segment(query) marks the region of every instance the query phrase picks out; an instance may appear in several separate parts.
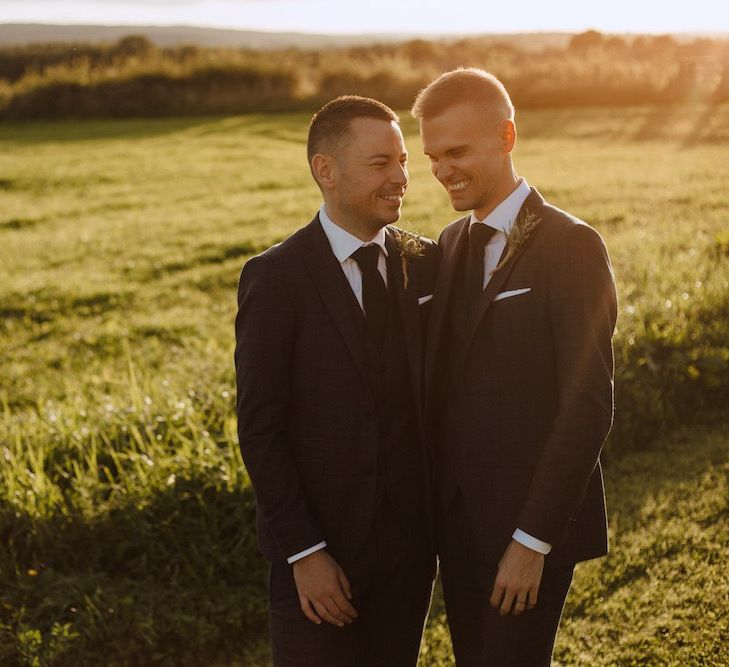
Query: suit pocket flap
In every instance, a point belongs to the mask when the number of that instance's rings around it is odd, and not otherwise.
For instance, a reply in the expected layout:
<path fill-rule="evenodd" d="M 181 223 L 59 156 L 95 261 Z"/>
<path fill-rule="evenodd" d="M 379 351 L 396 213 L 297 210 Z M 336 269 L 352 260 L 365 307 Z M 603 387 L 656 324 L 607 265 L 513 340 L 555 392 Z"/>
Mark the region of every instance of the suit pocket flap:
<path fill-rule="evenodd" d="M 505 291 L 498 294 L 494 297 L 493 302 L 494 302 L 508 298 L 517 296 L 525 294 L 531 291 L 531 287 L 527 288 L 524 288 Z"/>

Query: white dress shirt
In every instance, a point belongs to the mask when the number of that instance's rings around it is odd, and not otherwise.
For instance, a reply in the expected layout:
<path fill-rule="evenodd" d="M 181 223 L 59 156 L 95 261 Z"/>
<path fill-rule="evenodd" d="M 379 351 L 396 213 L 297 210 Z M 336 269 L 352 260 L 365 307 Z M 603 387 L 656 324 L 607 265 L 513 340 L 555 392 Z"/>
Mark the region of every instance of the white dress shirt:
<path fill-rule="evenodd" d="M 387 287 L 387 267 L 386 263 L 387 251 L 385 244 L 385 231 L 383 227 L 370 242 L 364 242 L 333 222 L 327 212 L 323 204 L 319 212 L 319 220 L 331 246 L 333 252 L 340 264 L 344 274 L 360 306 L 364 311 L 362 288 L 362 273 L 357 262 L 350 256 L 361 247 L 376 244 L 380 246 L 381 250 L 378 261 L 378 269 Z M 317 544 L 288 558 L 287 562 L 291 564 L 327 546 L 326 541 L 322 541 Z"/>
<path fill-rule="evenodd" d="M 484 249 L 484 289 L 490 280 L 493 271 L 498 264 L 506 244 L 506 236 L 510 231 L 519 212 L 530 192 L 530 187 L 522 177 L 512 192 L 490 213 L 483 220 L 479 220 L 472 211 L 469 225 L 480 224 L 485 224 L 498 230 L 491 238 Z M 537 539 L 518 528 L 512 534 L 513 539 L 533 550 L 545 555 L 551 551 L 552 545 Z"/>
<path fill-rule="evenodd" d="M 378 261 L 378 269 L 387 287 L 387 270 L 386 259 L 388 255 L 385 242 L 386 237 L 384 228 L 380 229 L 376 236 L 368 242 L 364 242 L 332 221 L 323 205 L 319 212 L 319 218 L 323 229 L 328 239 L 335 256 L 340 263 L 345 276 L 361 307 L 363 307 L 362 284 L 362 274 L 358 263 L 350 256 L 361 247 L 375 244 L 380 246 L 381 251 Z"/>
<path fill-rule="evenodd" d="M 520 179 L 515 189 L 491 212 L 483 220 L 479 220 L 472 211 L 468 227 L 475 224 L 484 224 L 497 230 L 484 248 L 484 288 L 486 287 L 506 245 L 506 235 L 510 232 L 516 218 L 524 202 L 530 193 L 530 188 L 524 179 Z"/>

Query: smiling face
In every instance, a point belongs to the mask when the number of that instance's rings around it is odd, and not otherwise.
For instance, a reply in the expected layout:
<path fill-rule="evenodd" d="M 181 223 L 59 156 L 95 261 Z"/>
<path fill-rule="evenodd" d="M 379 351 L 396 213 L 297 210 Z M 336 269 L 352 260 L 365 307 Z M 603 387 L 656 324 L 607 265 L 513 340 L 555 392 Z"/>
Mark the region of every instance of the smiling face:
<path fill-rule="evenodd" d="M 331 155 L 318 155 L 313 158 L 312 165 L 323 193 L 328 213 L 335 222 L 363 240 L 371 240 L 383 226 L 399 220 L 402 202 L 408 183 L 407 154 L 402 133 L 397 122 L 365 117 L 352 119 L 348 127 L 347 136 Z"/>
<path fill-rule="evenodd" d="M 424 153 L 429 157 L 432 173 L 446 189 L 455 210 L 462 211 L 473 210 L 478 218 L 482 219 L 512 191 L 517 181 L 511 161 L 511 155 L 516 135 L 513 121 L 505 120 L 496 113 L 475 104 L 464 103 L 451 106 L 436 116 L 420 119 L 420 129 Z"/>

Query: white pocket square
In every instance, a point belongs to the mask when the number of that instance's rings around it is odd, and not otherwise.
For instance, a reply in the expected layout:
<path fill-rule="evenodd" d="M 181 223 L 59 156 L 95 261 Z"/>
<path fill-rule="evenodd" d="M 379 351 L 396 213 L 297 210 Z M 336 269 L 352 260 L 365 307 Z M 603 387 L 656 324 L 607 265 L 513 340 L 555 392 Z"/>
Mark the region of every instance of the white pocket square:
<path fill-rule="evenodd" d="M 523 288 L 501 292 L 494 297 L 493 302 L 494 302 L 511 297 L 527 293 L 531 291 L 531 288 Z"/>
<path fill-rule="evenodd" d="M 421 297 L 419 297 L 418 301 L 418 305 L 422 305 L 433 299 L 433 295 L 432 294 Z"/>

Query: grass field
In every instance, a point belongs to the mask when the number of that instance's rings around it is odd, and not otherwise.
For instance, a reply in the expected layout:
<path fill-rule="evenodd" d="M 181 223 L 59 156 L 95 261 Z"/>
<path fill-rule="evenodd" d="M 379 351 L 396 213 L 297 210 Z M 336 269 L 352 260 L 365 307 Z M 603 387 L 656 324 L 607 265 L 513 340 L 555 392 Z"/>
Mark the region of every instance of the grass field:
<path fill-rule="evenodd" d="M 0 665 L 266 665 L 264 566 L 254 547 L 252 495 L 236 444 L 232 358 L 236 282 L 244 260 L 307 222 L 321 203 L 305 164 L 306 115 L 0 124 L 0 485 Z M 729 435 L 729 105 L 716 107 L 528 112 L 520 115 L 516 167 L 551 201 L 590 222 L 603 234 L 612 255 L 619 287 L 620 316 L 616 338 L 618 414 L 606 461 L 613 550 L 610 558 L 580 566 L 568 603 L 555 657 L 563 665 L 727 665 L 727 456 Z M 454 216 L 445 194 L 428 173 L 412 121 L 403 123 L 411 156 L 411 184 L 404 209 L 403 225 L 433 236 Z M 452 665 L 442 607 L 435 597 L 422 665 Z"/>

